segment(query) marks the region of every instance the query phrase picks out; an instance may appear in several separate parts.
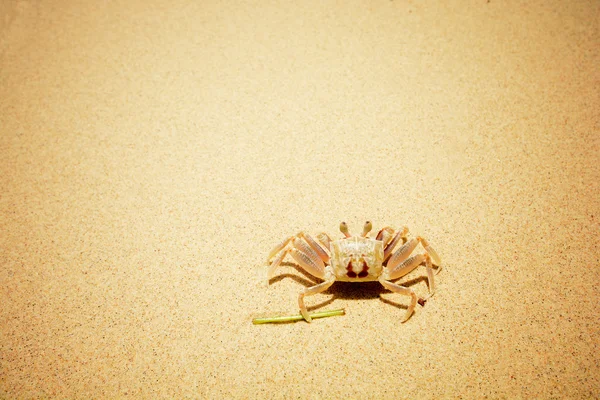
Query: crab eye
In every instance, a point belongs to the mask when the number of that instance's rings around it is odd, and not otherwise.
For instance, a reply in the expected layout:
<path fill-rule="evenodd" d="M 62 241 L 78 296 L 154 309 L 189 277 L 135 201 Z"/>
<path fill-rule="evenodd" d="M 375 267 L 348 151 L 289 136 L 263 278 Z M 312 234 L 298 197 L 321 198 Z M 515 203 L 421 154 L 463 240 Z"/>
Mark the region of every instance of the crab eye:
<path fill-rule="evenodd" d="M 348 226 L 347 226 L 346 222 L 341 222 L 340 225 L 340 230 L 346 237 L 350 237 Z"/>
<path fill-rule="evenodd" d="M 363 229 L 362 236 L 365 237 L 369 234 L 368 233 L 372 230 L 372 224 L 370 221 L 366 221 Z"/>

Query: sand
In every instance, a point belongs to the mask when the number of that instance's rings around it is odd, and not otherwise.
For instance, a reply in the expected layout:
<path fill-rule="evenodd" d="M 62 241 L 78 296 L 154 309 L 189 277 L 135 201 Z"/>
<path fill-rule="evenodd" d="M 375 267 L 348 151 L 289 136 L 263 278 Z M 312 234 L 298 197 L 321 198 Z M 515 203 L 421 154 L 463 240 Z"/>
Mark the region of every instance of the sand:
<path fill-rule="evenodd" d="M 525 398 L 592 398 L 600 396 L 599 302 L 600 258 L 600 4 L 596 1 L 481 1 L 411 2 L 397 1 L 302 2 L 54 1 L 7 0 L 0 5 L 0 395 L 4 398 Z M 343 308 L 347 315 L 280 325 L 252 325 L 254 316 L 297 313 L 297 293 L 316 283 L 289 258 L 267 284 L 265 257 L 277 242 L 302 230 L 314 234 L 324 231 L 337 238 L 340 220 L 358 232 L 367 218 L 377 230 L 389 225 L 427 238 L 443 258 L 443 268 L 436 278 L 436 293 L 402 325 L 409 298 L 385 290 L 378 284 L 334 284 L 329 290 L 306 300 L 312 312 Z M 425 267 L 400 280 L 422 297 L 428 290 Z"/>

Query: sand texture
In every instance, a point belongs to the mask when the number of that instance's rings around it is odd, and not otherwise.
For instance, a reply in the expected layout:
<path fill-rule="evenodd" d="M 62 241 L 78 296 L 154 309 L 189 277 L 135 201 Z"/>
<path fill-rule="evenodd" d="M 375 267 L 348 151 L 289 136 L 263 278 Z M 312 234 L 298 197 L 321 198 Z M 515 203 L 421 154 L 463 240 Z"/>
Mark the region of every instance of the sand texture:
<path fill-rule="evenodd" d="M 599 398 L 600 390 L 600 1 L 501 1 L 163 1 L 6 0 L 0 7 L 0 398 L 355 398 L 359 399 L 490 398 Z M 267 253 L 281 240 L 302 230 L 314 234 L 324 231 L 338 239 L 342 219 L 356 232 L 370 219 L 376 231 L 387 225 L 427 238 L 442 257 L 444 267 L 436 277 L 436 294 L 401 324 L 409 299 L 377 284 L 335 283 L 330 289 L 306 300 L 312 312 L 344 308 L 347 315 L 296 323 L 252 325 L 253 316 L 298 313 L 297 294 L 317 282 L 288 257 L 269 283 L 265 280 Z M 426 270 L 422 266 L 400 281 L 424 297 L 428 290 Z"/>

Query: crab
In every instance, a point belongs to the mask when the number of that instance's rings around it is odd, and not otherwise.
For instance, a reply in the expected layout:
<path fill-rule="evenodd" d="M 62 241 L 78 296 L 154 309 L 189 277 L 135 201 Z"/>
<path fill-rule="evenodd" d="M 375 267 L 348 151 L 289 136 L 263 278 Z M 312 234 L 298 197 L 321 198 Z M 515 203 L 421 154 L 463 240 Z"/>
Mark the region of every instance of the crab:
<path fill-rule="evenodd" d="M 325 291 L 336 281 L 353 282 L 364 282 L 377 281 L 388 290 L 410 297 L 411 301 L 401 322 L 407 321 L 412 314 L 417 303 L 423 305 L 426 299 L 434 295 L 434 265 L 438 274 L 441 268 L 441 259 L 426 239 L 421 236 L 408 240 L 408 227 L 396 231 L 388 226 L 380 230 L 375 238 L 370 238 L 369 233 L 372 229 L 372 222 L 366 221 L 361 235 L 351 235 L 345 222 L 340 223 L 340 230 L 344 237 L 334 241 L 325 233 L 321 233 L 316 236 L 319 243 L 308 234 L 304 232 L 288 237 L 272 249 L 267 259 L 269 281 L 287 254 L 291 255 L 301 268 L 309 274 L 324 281 L 313 286 L 303 289 L 298 296 L 298 303 L 302 316 L 308 322 L 312 321 L 304 302 L 304 298 Z M 421 265 L 426 265 L 429 294 L 425 299 L 419 299 L 412 289 L 398 284 L 393 281 L 404 276 Z M 420 242 L 425 253 L 410 256 Z M 396 251 L 393 251 L 401 239 L 403 243 Z"/>

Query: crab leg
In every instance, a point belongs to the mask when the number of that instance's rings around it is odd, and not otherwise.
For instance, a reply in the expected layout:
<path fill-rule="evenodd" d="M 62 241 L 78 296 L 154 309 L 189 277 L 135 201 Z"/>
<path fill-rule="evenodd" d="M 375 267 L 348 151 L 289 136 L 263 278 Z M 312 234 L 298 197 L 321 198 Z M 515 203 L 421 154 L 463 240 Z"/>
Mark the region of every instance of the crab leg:
<path fill-rule="evenodd" d="M 415 269 L 425 261 L 427 270 L 429 291 L 429 298 L 434 294 L 434 276 L 430 254 L 425 254 L 419 254 L 411 257 L 406 260 L 392 269 L 387 273 L 386 278 L 392 280 L 399 278 L 407 274 Z"/>
<path fill-rule="evenodd" d="M 420 265 L 426 260 L 426 254 L 418 254 L 409 258 L 392 269 L 388 269 L 389 273 L 388 274 L 390 280 L 397 279 L 407 274 L 415 269 Z"/>
<path fill-rule="evenodd" d="M 322 244 L 329 253 L 331 253 L 331 238 L 325 233 L 323 232 L 317 235 L 317 237 L 318 241 Z"/>
<path fill-rule="evenodd" d="M 311 265 L 310 269 L 314 265 L 317 270 L 321 270 L 324 269 L 324 262 L 329 262 L 329 255 L 325 252 L 321 246 L 316 243 L 312 237 L 307 234 L 301 232 L 297 235 L 288 237 L 272 249 L 267 259 L 267 263 L 269 266 L 267 277 L 270 279 L 287 254 L 291 251 L 289 244 L 292 243 L 292 246 L 299 250 L 308 261 L 307 262 Z M 308 272 L 320 278 L 318 271 L 316 275 L 308 270 Z"/>
<path fill-rule="evenodd" d="M 311 287 L 304 289 L 298 296 L 298 304 L 302 315 L 307 322 L 311 322 L 312 320 L 311 316 L 310 316 L 304 303 L 304 297 L 317 294 L 322 292 L 328 289 L 335 281 L 335 277 L 331 274 L 326 281 Z"/>
<path fill-rule="evenodd" d="M 425 300 L 433 295 L 435 290 L 434 279 L 434 273 L 433 273 L 431 257 L 427 257 L 426 260 L 426 268 L 428 277 L 429 289 L 429 295 Z"/>
<path fill-rule="evenodd" d="M 405 260 L 416 247 L 420 242 L 431 257 L 436 266 L 441 266 L 441 260 L 439 256 L 435 250 L 429 245 L 428 241 L 419 236 L 407 242 L 395 252 L 391 256 L 388 260 L 387 267 L 389 270 L 393 270 L 396 266 Z M 439 273 L 440 268 L 435 274 Z"/>
<path fill-rule="evenodd" d="M 380 240 L 383 241 L 384 247 L 389 241 L 394 231 L 391 227 L 388 226 L 381 229 L 376 236 L 376 240 Z M 387 234 L 387 240 L 384 239 L 384 234 Z"/>
<path fill-rule="evenodd" d="M 310 261 L 316 265 L 320 270 L 324 268 L 324 263 L 317 252 L 305 241 L 300 238 L 301 237 L 296 237 L 293 241 L 293 247 L 301 252 L 310 259 Z"/>
<path fill-rule="evenodd" d="M 419 242 L 418 237 L 407 242 L 396 251 L 392 254 L 387 263 L 387 268 L 391 271 L 395 269 L 399 264 L 408 258 L 408 257 L 416 247 Z"/>
<path fill-rule="evenodd" d="M 390 282 L 380 277 L 379 281 L 384 287 L 393 292 L 412 297 L 411 298 L 411 302 L 402 321 L 400 322 L 405 322 L 412 314 L 416 305 L 417 301 L 417 297 L 413 290 L 409 288 Z"/>
<path fill-rule="evenodd" d="M 402 230 L 397 232 L 393 238 L 385 248 L 384 251 L 384 261 L 388 259 L 397 243 L 401 238 L 405 238 L 408 232 L 408 228 L 404 227 Z"/>
<path fill-rule="evenodd" d="M 279 253 L 282 249 L 286 247 L 289 242 L 294 238 L 293 236 L 289 236 L 280 243 L 273 248 L 269 254 L 267 259 L 267 263 L 270 263 L 272 258 Z"/>
<path fill-rule="evenodd" d="M 441 259 L 437 253 L 430 245 L 427 240 L 421 237 L 418 237 L 418 238 L 425 249 L 428 252 L 432 259 L 434 264 L 438 266 L 438 267 L 441 267 Z M 438 268 L 436 275 L 441 269 L 442 268 Z"/>
<path fill-rule="evenodd" d="M 310 247 L 315 251 L 318 256 L 324 263 L 328 262 L 330 258 L 329 256 L 323 249 L 310 235 L 303 232 L 301 232 L 296 236 L 304 238 Z"/>
<path fill-rule="evenodd" d="M 390 233 L 390 231 L 382 231 L 381 238 L 382 239 L 376 239 L 382 241 L 384 249 L 391 240 L 392 240 L 393 236 L 393 229 Z"/>
<path fill-rule="evenodd" d="M 308 312 L 304 303 L 304 297 L 316 294 L 326 290 L 328 288 L 335 282 L 335 277 L 331 272 L 327 272 L 323 262 L 313 250 L 304 242 L 297 237 L 294 241 L 295 248 L 290 250 L 291 255 L 298 264 L 308 273 L 318 278 L 325 279 L 325 282 L 324 282 L 303 290 L 298 297 L 298 303 L 302 314 L 306 321 L 311 322 L 312 320 Z"/>
<path fill-rule="evenodd" d="M 285 250 L 280 251 L 269 267 L 267 274 L 267 279 L 270 280 L 273 276 L 276 269 L 278 268 L 282 261 L 289 252 L 291 250 L 287 249 L 283 249 Z"/>
<path fill-rule="evenodd" d="M 325 274 L 325 269 L 324 265 L 320 259 L 316 255 L 309 255 L 300 250 L 293 248 L 290 252 L 291 255 L 298 264 L 308 273 L 318 278 L 324 279 Z"/>

